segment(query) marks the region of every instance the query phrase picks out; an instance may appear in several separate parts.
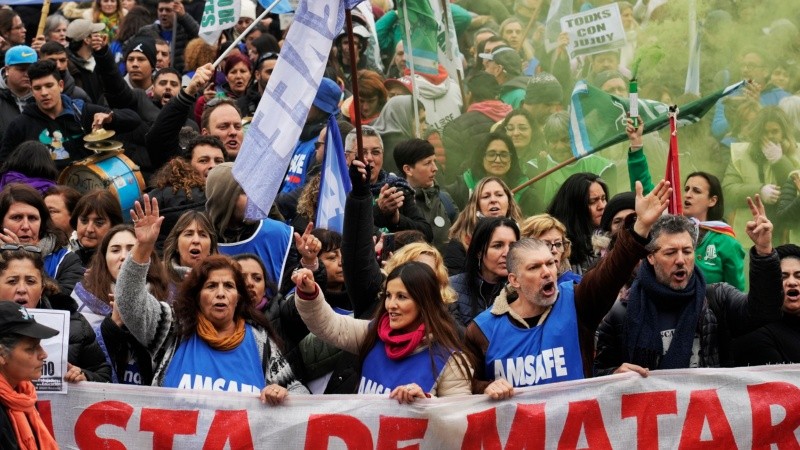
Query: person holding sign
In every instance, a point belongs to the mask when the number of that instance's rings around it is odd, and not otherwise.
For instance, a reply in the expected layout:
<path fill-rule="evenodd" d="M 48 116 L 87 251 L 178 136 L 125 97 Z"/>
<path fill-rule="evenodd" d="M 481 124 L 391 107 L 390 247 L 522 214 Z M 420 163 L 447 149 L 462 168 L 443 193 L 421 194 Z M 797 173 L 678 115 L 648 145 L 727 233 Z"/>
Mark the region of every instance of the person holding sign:
<path fill-rule="evenodd" d="M 28 308 L 53 309 L 49 298 L 61 297 L 61 303 L 71 302 L 64 306 L 72 308 L 70 317 L 68 357 L 68 369 L 64 376 L 64 380 L 70 382 L 90 381 L 107 382 L 111 380 L 111 371 L 99 346 L 96 341 L 95 334 L 88 321 L 77 311 L 73 301 L 60 293 L 57 285 L 45 273 L 40 249 L 36 246 L 20 244 L 3 244 L 0 248 L 0 303 L 9 302 Z"/>
<path fill-rule="evenodd" d="M 25 307 L 11 302 L 0 301 L 0 359 L 0 449 L 57 449 L 58 445 L 36 409 L 37 393 L 31 381 L 40 378 L 47 354 L 40 344 L 41 340 L 53 337 L 58 334 L 57 330 L 38 324 Z"/>
<path fill-rule="evenodd" d="M 308 390 L 298 381 L 276 341 L 276 335 L 266 318 L 257 312 L 250 296 L 239 264 L 226 256 L 210 255 L 191 271 L 181 286 L 173 306 L 157 299 L 147 291 L 146 278 L 157 237 L 164 218 L 159 215 L 158 202 L 145 194 L 144 207 L 137 201 L 131 213 L 136 240 L 129 257 L 122 264 L 114 289 L 115 301 L 120 317 L 133 336 L 150 351 L 154 361 L 153 385 L 176 388 L 260 394 L 261 402 L 276 405 L 284 401 L 289 393 L 307 394 Z"/>

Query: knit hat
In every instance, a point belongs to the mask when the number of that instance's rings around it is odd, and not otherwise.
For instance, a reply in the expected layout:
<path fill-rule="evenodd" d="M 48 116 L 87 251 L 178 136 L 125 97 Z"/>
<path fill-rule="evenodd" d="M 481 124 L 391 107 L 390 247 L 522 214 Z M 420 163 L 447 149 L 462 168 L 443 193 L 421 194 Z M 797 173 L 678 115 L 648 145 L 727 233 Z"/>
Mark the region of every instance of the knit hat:
<path fill-rule="evenodd" d="M 615 70 L 607 70 L 599 73 L 595 75 L 592 81 L 592 85 L 598 87 L 596 88 L 601 88 L 605 83 L 609 81 L 617 78 L 621 79 L 627 83 L 628 81 L 627 77 L 619 71 Z"/>
<path fill-rule="evenodd" d="M 106 26 L 102 23 L 94 23 L 85 19 L 74 19 L 68 26 L 66 32 L 67 38 L 72 41 L 81 41 L 89 37 L 92 33 L 96 33 L 104 30 Z"/>
<path fill-rule="evenodd" d="M 246 56 L 241 53 L 233 53 L 226 57 L 224 61 L 225 63 L 224 68 L 225 66 L 224 72 L 226 76 L 228 75 L 233 68 L 235 66 L 239 63 L 243 63 L 248 67 L 248 71 L 252 72 L 252 63 L 250 59 Z"/>
<path fill-rule="evenodd" d="M 479 57 L 485 60 L 492 61 L 499 65 L 511 76 L 519 76 L 522 72 L 522 60 L 518 52 L 512 48 L 507 46 L 498 46 L 490 53 L 483 53 L 479 54 Z"/>
<path fill-rule="evenodd" d="M 635 209 L 635 192 L 622 192 L 611 198 L 608 202 L 603 213 L 600 224 L 600 229 L 606 232 L 611 232 L 611 226 L 614 216 L 621 211 L 627 209 Z"/>
<path fill-rule="evenodd" d="M 484 71 L 479 71 L 467 80 L 467 86 L 469 90 L 473 95 L 473 98 L 490 99 L 495 98 L 499 95 L 500 87 L 495 77 Z"/>
<path fill-rule="evenodd" d="M 209 171 L 206 181 L 205 189 L 206 197 L 206 211 L 217 233 L 222 234 L 227 227 L 234 210 L 239 195 L 244 191 L 232 175 L 233 162 L 226 162 L 218 165 Z"/>
<path fill-rule="evenodd" d="M 314 99 L 312 104 L 322 111 L 328 114 L 336 114 L 339 110 L 339 104 L 342 94 L 342 90 L 336 82 L 328 78 L 323 77 L 320 83 L 320 86 Z"/>
<path fill-rule="evenodd" d="M 524 103 L 531 105 L 538 104 L 542 104 L 560 102 L 563 100 L 563 90 L 558 80 L 553 75 L 543 72 L 530 79 L 526 89 L 526 93 Z"/>
<path fill-rule="evenodd" d="M 251 0 L 241 0 L 241 7 L 240 18 L 249 18 L 255 20 L 256 16 L 257 18 L 256 11 L 256 7 L 255 3 Z"/>
<path fill-rule="evenodd" d="M 124 57 L 126 61 L 130 53 L 135 52 L 140 52 L 145 56 L 154 69 L 156 65 L 156 51 L 154 39 L 146 36 L 139 36 L 132 38 L 126 42 L 124 49 Z"/>
<path fill-rule="evenodd" d="M 36 51 L 30 47 L 25 45 L 19 45 L 9 48 L 5 55 L 5 66 L 28 64 L 35 63 L 38 59 Z"/>
<path fill-rule="evenodd" d="M 393 156 L 397 167 L 402 171 L 403 166 L 406 165 L 414 166 L 419 161 L 434 155 L 435 153 L 433 145 L 426 140 L 413 138 L 398 143 L 394 149 Z"/>

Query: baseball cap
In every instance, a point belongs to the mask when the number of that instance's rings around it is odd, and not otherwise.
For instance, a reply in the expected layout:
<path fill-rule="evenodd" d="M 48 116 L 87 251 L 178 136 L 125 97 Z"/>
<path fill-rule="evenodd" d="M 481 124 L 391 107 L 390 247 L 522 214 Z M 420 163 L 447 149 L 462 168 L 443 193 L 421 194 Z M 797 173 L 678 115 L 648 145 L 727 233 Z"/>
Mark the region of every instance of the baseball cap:
<path fill-rule="evenodd" d="M 316 95 L 312 103 L 316 107 L 328 114 L 336 114 L 339 110 L 339 104 L 342 94 L 342 90 L 336 82 L 328 78 L 323 77 Z"/>
<path fill-rule="evenodd" d="M 75 19 L 68 25 L 66 33 L 67 38 L 73 41 L 78 41 L 83 40 L 90 36 L 93 33 L 99 32 L 105 30 L 105 25 L 102 23 L 92 23 L 91 21 L 84 19 Z"/>
<path fill-rule="evenodd" d="M 394 86 L 398 86 L 406 89 L 410 94 L 413 90 L 412 80 L 410 76 L 404 76 L 400 78 L 389 78 L 384 81 L 384 86 L 387 90 Z"/>
<path fill-rule="evenodd" d="M 25 45 L 18 45 L 10 48 L 5 55 L 5 65 L 8 66 L 12 65 L 29 64 L 35 63 L 38 59 L 36 51 L 30 47 Z"/>
<path fill-rule="evenodd" d="M 25 307 L 12 301 L 0 300 L 0 329 L 4 334 L 11 333 L 38 339 L 46 339 L 57 335 L 58 331 L 52 328 L 37 323 L 34 318 Z"/>
<path fill-rule="evenodd" d="M 522 60 L 517 51 L 510 47 L 506 46 L 501 46 L 496 48 L 490 53 L 480 53 L 479 57 L 486 60 L 493 61 L 499 65 L 502 66 L 505 71 L 515 76 L 521 74 L 522 70 Z"/>

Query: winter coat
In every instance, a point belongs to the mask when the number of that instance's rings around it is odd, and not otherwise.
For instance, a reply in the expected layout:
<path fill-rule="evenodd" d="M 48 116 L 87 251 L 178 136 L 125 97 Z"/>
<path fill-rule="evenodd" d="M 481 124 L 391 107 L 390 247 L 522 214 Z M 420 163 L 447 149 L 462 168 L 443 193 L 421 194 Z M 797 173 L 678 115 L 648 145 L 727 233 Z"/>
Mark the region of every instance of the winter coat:
<path fill-rule="evenodd" d="M 188 42 L 197 37 L 200 30 L 200 26 L 191 15 L 187 13 L 182 16 L 175 16 L 176 20 L 173 26 L 173 38 L 170 44 L 172 67 L 182 73 L 184 68 L 184 51 Z M 155 23 L 142 27 L 139 33 L 147 31 L 154 32 L 161 37 L 164 31 L 159 22 L 157 20 Z"/>
<path fill-rule="evenodd" d="M 96 341 L 96 335 L 90 324 L 81 313 L 77 312 L 75 302 L 69 298 L 70 304 L 66 305 L 70 314 L 70 325 L 68 343 L 68 354 L 67 359 L 69 363 L 80 368 L 85 375 L 88 381 L 101 382 L 111 382 L 111 368 L 106 362 L 105 356 Z M 42 297 L 38 305 L 39 309 L 55 309 L 48 298 Z M 62 295 L 59 300 L 65 301 Z"/>
<path fill-rule="evenodd" d="M 800 317 L 793 314 L 784 313 L 782 319 L 759 328 L 752 332 L 738 338 L 732 346 L 735 351 L 735 366 L 749 366 L 771 364 L 793 364 L 800 363 Z"/>
<path fill-rule="evenodd" d="M 448 185 L 457 179 L 468 167 L 474 153 L 478 151 L 489 135 L 491 127 L 511 111 L 511 107 L 497 100 L 490 100 L 471 105 L 467 111 L 446 125 L 442 131 L 442 142 L 446 152 L 447 160 L 445 171 L 445 181 Z M 462 209 L 464 205 L 459 205 Z"/>
<path fill-rule="evenodd" d="M 760 256 L 751 248 L 750 255 L 750 280 L 751 288 L 749 293 L 743 293 L 727 283 L 714 283 L 707 285 L 705 303 L 699 317 L 696 331 L 699 335 L 699 367 L 734 367 L 733 346 L 733 339 L 766 324 L 780 319 L 783 297 L 779 257 L 774 250 L 770 256 Z M 625 319 L 628 304 L 619 300 L 597 328 L 597 345 L 594 365 L 595 373 L 599 375 L 611 374 L 621 365 L 626 362 L 652 369 L 658 369 L 661 355 L 651 356 L 632 354 L 626 344 Z M 583 282 L 595 271 L 590 271 L 584 278 Z"/>
<path fill-rule="evenodd" d="M 469 286 L 467 272 L 449 277 L 450 285 L 458 295 L 456 302 L 449 305 L 451 315 L 455 318 L 456 322 L 463 326 L 467 326 L 473 318 L 490 307 L 493 303 L 495 298 L 505 286 L 505 280 L 492 286 L 481 279 L 478 280 L 479 292 L 477 293 L 472 292 Z M 491 288 L 488 294 L 483 293 L 485 288 Z"/>
<path fill-rule="evenodd" d="M 170 305 L 153 297 L 146 288 L 146 275 L 150 264 L 138 264 L 131 258 L 127 258 L 120 271 L 115 288 L 116 305 L 125 324 L 138 341 L 148 350 L 154 361 L 154 372 L 153 385 L 161 386 L 170 363 L 181 342 L 181 337 L 177 333 L 174 311 Z M 308 393 L 307 389 L 297 380 L 290 366 L 277 345 L 268 335 L 267 330 L 255 324 L 250 323 L 264 373 L 266 385 L 278 384 L 295 393 Z"/>

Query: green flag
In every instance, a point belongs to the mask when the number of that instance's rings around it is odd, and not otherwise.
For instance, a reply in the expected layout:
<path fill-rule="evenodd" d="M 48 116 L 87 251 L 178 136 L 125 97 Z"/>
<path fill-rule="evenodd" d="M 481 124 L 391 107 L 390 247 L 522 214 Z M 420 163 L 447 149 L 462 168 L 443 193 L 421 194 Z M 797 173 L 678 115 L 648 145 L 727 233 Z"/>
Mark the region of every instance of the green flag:
<path fill-rule="evenodd" d="M 625 131 L 629 106 L 628 99 L 609 94 L 581 80 L 576 85 L 571 96 L 570 119 L 570 135 L 573 155 L 578 159 L 628 139 Z M 678 125 L 681 126 L 699 121 L 716 103 L 721 98 L 730 94 L 744 85 L 742 81 L 679 108 Z M 638 99 L 639 114 L 644 124 L 644 133 L 656 131 L 669 124 L 668 113 L 669 105 L 657 101 Z"/>
<path fill-rule="evenodd" d="M 407 63 L 413 66 L 414 71 L 434 75 L 438 74 L 438 45 L 437 40 L 439 25 L 428 0 L 400 0 L 397 8 L 399 19 L 403 25 L 403 40 L 407 56 Z M 407 33 L 406 30 L 410 30 L 414 30 Z"/>

